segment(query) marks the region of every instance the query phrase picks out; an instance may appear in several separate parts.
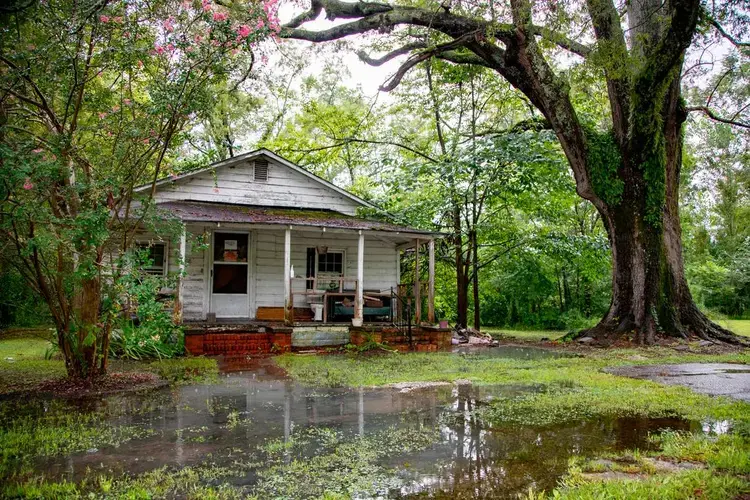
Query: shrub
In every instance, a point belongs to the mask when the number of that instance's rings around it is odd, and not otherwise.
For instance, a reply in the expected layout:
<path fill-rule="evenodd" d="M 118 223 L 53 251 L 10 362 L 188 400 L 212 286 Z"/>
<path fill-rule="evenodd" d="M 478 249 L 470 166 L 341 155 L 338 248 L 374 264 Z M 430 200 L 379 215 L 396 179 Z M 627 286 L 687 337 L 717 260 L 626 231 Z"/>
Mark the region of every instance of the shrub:
<path fill-rule="evenodd" d="M 184 335 L 181 327 L 175 324 L 172 315 L 171 301 L 160 300 L 162 289 L 175 289 L 176 283 L 176 276 L 163 276 L 149 274 L 142 270 L 147 265 L 145 252 L 137 251 L 129 257 L 133 259 L 130 265 L 134 271 L 122 279 L 124 290 L 121 300 L 124 309 L 129 317 L 123 318 L 112 332 L 110 343 L 110 355 L 114 357 L 134 359 L 139 360 L 149 358 L 170 358 L 184 353 Z"/>

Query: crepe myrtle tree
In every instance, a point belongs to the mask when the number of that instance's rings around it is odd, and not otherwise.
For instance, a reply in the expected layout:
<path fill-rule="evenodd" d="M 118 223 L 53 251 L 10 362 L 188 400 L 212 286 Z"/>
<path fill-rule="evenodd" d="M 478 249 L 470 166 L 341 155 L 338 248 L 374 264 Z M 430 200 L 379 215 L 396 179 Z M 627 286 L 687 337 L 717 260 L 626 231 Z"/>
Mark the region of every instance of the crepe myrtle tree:
<path fill-rule="evenodd" d="M 190 119 L 213 104 L 210 88 L 223 81 L 245 79 L 253 65 L 252 48 L 256 42 L 279 32 L 275 2 L 234 2 L 229 8 L 204 0 L 178 2 L 168 0 L 50 0 L 6 5 L 0 12 L 0 243 L 0 257 L 16 267 L 31 288 L 48 304 L 69 377 L 90 379 L 106 372 L 110 330 L 118 309 L 118 278 L 125 270 L 107 255 L 125 251 L 137 228 L 153 219 L 152 197 L 157 179 L 166 176 Z M 146 196 L 135 200 L 134 187 L 149 182 L 153 185 Z"/>
<path fill-rule="evenodd" d="M 678 199 L 684 123 L 691 110 L 747 128 L 747 107 L 731 117 L 724 117 L 709 102 L 688 108 L 681 96 L 681 75 L 687 52 L 699 31 L 710 37 L 712 32 L 741 55 L 747 44 L 731 34 L 734 27 L 742 33 L 744 16 L 740 2 L 702 2 L 698 0 L 574 0 L 560 2 L 509 0 L 377 3 L 312 0 L 311 8 L 282 27 L 281 37 L 322 42 L 375 31 L 391 51 L 380 57 L 362 56 L 363 60 L 377 65 L 406 54 L 410 55 L 381 89 L 392 90 L 411 67 L 431 58 L 491 68 L 521 92 L 541 114 L 555 132 L 574 175 L 578 194 L 597 208 L 606 229 L 612 253 L 612 296 L 610 308 L 598 325 L 584 333 L 606 343 L 634 333 L 639 342 L 652 344 L 657 334 L 686 337 L 692 334 L 711 340 L 742 342 L 738 337 L 710 321 L 694 304 L 684 273 Z M 610 111 L 606 128 L 587 120 L 582 110 L 577 110 L 564 69 L 580 61 L 593 66 L 606 81 Z M 342 22 L 321 31 L 304 30 L 303 24 L 318 17 L 324 11 L 327 19 Z"/>

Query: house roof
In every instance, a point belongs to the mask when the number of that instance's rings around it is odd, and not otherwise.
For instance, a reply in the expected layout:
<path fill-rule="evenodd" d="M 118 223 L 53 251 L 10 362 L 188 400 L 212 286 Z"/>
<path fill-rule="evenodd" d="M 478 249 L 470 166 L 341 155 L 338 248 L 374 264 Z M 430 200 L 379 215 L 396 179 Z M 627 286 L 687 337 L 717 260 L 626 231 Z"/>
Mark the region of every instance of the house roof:
<path fill-rule="evenodd" d="M 321 227 L 341 229 L 377 231 L 396 233 L 405 233 L 421 235 L 440 236 L 442 233 L 421 230 L 380 221 L 345 215 L 337 212 L 322 210 L 287 208 L 275 208 L 239 205 L 188 201 L 169 201 L 156 205 L 161 210 L 165 210 L 185 222 L 213 222 L 304 226 Z"/>
<path fill-rule="evenodd" d="M 256 150 L 233 157 L 228 159 L 213 163 L 204 168 L 196 170 L 176 176 L 162 179 L 156 182 L 157 187 L 164 185 L 172 184 L 181 180 L 212 170 L 244 161 L 251 160 L 259 156 L 266 156 L 274 161 L 295 171 L 309 178 L 363 206 L 382 211 L 381 208 L 353 194 L 318 176 L 298 165 L 265 148 L 261 148 Z M 150 189 L 152 183 L 136 187 L 135 192 L 142 192 Z"/>

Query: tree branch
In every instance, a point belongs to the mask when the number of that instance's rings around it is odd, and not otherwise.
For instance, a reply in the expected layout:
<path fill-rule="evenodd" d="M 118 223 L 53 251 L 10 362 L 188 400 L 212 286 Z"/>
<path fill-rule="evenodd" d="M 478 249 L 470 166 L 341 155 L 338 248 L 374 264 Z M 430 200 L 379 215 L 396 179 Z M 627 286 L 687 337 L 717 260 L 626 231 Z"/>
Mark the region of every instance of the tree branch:
<path fill-rule="evenodd" d="M 738 48 L 746 47 L 750 47 L 750 42 L 744 42 L 739 40 L 730 34 L 712 17 L 707 15 L 708 22 L 719 32 L 721 36 L 727 40 L 733 45 Z"/>
<path fill-rule="evenodd" d="M 426 44 L 422 42 L 413 42 L 405 45 L 386 54 L 379 58 L 373 58 L 363 51 L 358 51 L 357 54 L 362 61 L 371 66 L 379 66 L 395 58 L 409 53 L 414 50 L 427 48 Z"/>
<path fill-rule="evenodd" d="M 712 110 L 706 106 L 692 106 L 685 108 L 687 112 L 702 112 L 712 120 L 731 125 L 750 129 L 750 123 L 743 122 L 732 119 L 724 118 L 718 115 Z"/>
<path fill-rule="evenodd" d="M 407 24 L 431 28 L 453 37 L 458 37 L 470 31 L 478 31 L 504 40 L 515 35 L 515 27 L 510 24 L 500 24 L 453 14 L 444 10 L 436 11 L 423 8 L 403 6 L 371 2 L 346 2 L 339 0 L 313 0 L 311 9 L 297 16 L 283 27 L 281 37 L 305 40 L 314 42 L 331 41 L 355 34 L 359 34 L 374 30 L 386 30 L 402 24 Z M 583 57 L 591 54 L 591 47 L 571 39 L 563 34 L 547 28 L 533 25 L 528 27 L 531 34 L 541 37 L 564 49 Z M 328 20 L 345 19 L 358 19 L 353 22 L 344 24 L 320 31 L 311 31 L 298 28 L 303 24 L 318 17 L 323 9 Z"/>

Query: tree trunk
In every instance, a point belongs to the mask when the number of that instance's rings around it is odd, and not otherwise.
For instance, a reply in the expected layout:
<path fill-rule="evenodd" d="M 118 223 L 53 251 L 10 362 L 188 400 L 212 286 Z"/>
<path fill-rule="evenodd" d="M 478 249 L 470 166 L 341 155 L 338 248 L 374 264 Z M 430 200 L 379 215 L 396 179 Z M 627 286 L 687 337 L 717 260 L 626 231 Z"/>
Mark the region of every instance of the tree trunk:
<path fill-rule="evenodd" d="M 466 273 L 464 272 L 463 245 L 460 208 L 454 203 L 453 212 L 454 233 L 453 237 L 454 241 L 455 262 L 457 291 L 457 311 L 456 328 L 466 328 L 468 324 L 468 283 Z"/>
<path fill-rule="evenodd" d="M 68 376 L 72 378 L 89 379 L 103 373 L 106 368 L 98 364 L 98 348 L 102 339 L 99 312 L 101 301 L 101 292 L 100 281 L 98 277 L 82 279 L 73 301 L 75 331 L 64 331 L 58 334 L 65 357 Z"/>
<path fill-rule="evenodd" d="M 668 89 L 663 106 L 659 106 L 664 125 L 657 132 L 633 141 L 623 155 L 623 164 L 620 168 L 623 190 L 621 200 L 616 206 L 600 209 L 612 250 L 612 297 L 609 310 L 597 326 L 583 333 L 597 338 L 606 343 L 614 341 L 631 332 L 638 343 L 652 344 L 657 334 L 685 338 L 692 335 L 708 340 L 740 342 L 738 337 L 710 321 L 695 305 L 685 277 L 682 252 L 681 226 L 679 215 L 679 185 L 682 151 L 682 126 L 685 116 L 679 95 L 679 79 L 675 78 Z M 637 116 L 633 123 L 640 122 Z"/>
<path fill-rule="evenodd" d="M 472 230 L 470 241 L 472 256 L 472 284 L 473 298 L 474 314 L 473 325 L 475 330 L 480 331 L 481 327 L 480 316 L 480 306 L 479 283 L 478 244 L 476 230 Z"/>

